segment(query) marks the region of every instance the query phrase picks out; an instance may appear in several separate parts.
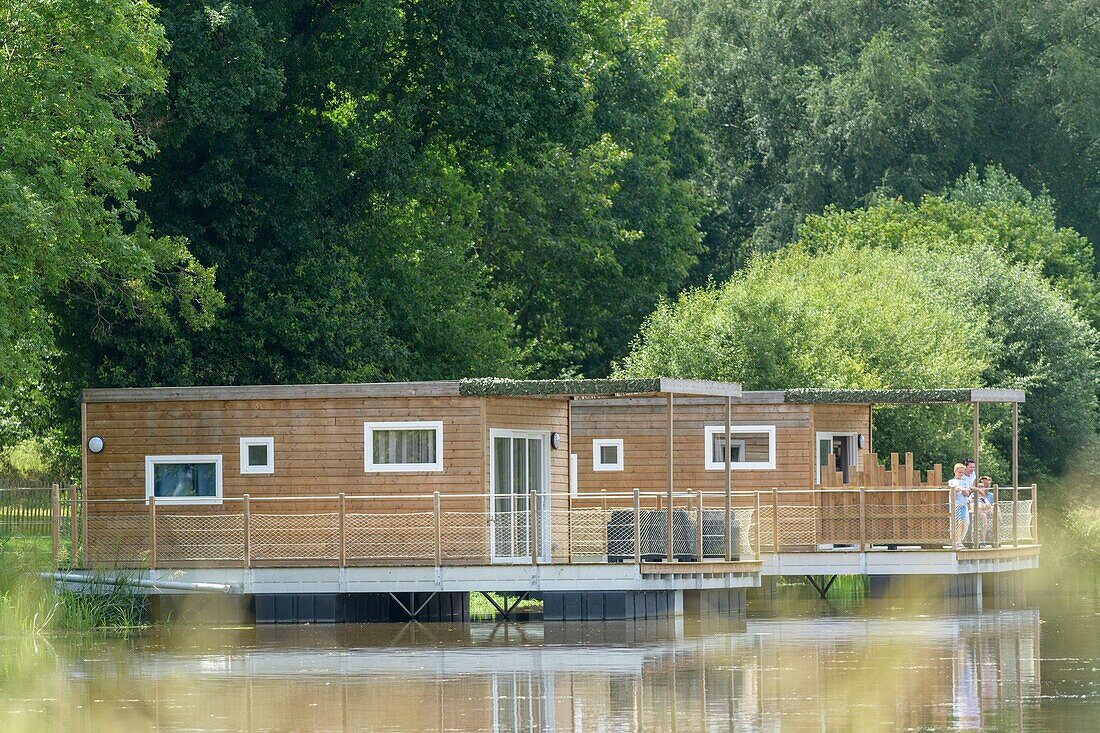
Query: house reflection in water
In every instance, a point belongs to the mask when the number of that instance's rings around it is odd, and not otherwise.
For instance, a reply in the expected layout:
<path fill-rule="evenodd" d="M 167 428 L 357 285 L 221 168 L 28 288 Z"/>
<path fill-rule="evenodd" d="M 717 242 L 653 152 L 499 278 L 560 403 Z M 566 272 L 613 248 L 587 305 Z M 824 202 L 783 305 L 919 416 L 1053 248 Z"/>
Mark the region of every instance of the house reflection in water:
<path fill-rule="evenodd" d="M 691 622 L 680 619 L 638 623 L 421 626 L 353 625 L 334 627 L 266 627 L 233 631 L 176 649 L 170 633 L 126 654 L 83 654 L 61 670 L 75 729 L 100 730 L 153 718 L 163 730 L 194 729 L 217 721 L 219 729 L 249 731 L 300 729 L 331 731 L 402 730 L 586 731 L 593 730 L 736 730 L 906 728 L 1015 728 L 1039 695 L 1039 612 L 1024 610 L 887 618 L 858 617 Z"/>

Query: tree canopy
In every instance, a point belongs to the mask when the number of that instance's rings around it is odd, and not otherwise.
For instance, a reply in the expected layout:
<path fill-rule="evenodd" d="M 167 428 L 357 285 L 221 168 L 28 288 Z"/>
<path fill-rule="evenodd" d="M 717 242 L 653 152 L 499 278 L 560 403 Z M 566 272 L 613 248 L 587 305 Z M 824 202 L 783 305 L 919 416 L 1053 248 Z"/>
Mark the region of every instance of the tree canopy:
<path fill-rule="evenodd" d="M 1097 335 L 1074 306 L 1043 278 L 1038 264 L 1013 263 L 998 243 L 1004 240 L 999 218 L 983 226 L 981 208 L 932 196 L 917 206 L 894 200 L 856 212 L 832 212 L 806 220 L 796 245 L 769 256 L 759 256 L 726 284 L 693 290 L 660 307 L 646 323 L 631 355 L 619 367 L 623 377 L 657 375 L 738 380 L 748 389 L 777 389 L 791 386 L 840 388 L 949 387 L 985 385 L 1023 388 L 1028 391 L 1021 426 L 1024 471 L 1061 472 L 1074 451 L 1093 434 L 1097 420 Z M 968 425 L 956 408 L 893 408 L 877 412 L 876 436 L 880 450 L 914 451 L 919 461 L 949 463 L 968 453 Z M 987 415 L 990 445 L 1006 456 L 1008 436 L 1002 413 Z M 969 229 L 958 232 L 958 221 L 967 221 Z"/>
<path fill-rule="evenodd" d="M 157 235 L 134 199 L 150 181 L 135 168 L 156 150 L 148 128 L 135 120 L 147 101 L 164 90 L 167 75 L 159 59 L 167 46 L 153 6 L 139 0 L 105 0 L 95 3 L 61 0 L 49 3 L 4 3 L 0 8 L 0 130 L 0 355 L 0 431 L 21 432 L 44 404 L 44 386 L 51 377 L 66 329 L 82 340 L 106 333 L 121 314 L 155 323 L 173 319 L 189 328 L 208 327 L 221 300 L 213 288 L 214 269 L 197 263 L 181 238 Z M 60 299 L 81 303 L 84 320 L 65 325 L 56 322 L 54 304 Z"/>
<path fill-rule="evenodd" d="M 659 2 L 679 37 L 692 95 L 702 112 L 701 126 L 711 154 L 704 181 L 712 212 L 704 223 L 708 253 L 695 273 L 698 282 L 713 274 L 722 278 L 742 264 L 749 251 L 770 251 L 791 241 L 804 214 L 820 213 L 828 204 L 849 208 L 867 205 L 876 191 L 913 201 L 943 188 L 973 165 L 1000 164 L 1034 192 L 1047 188 L 1058 202 L 1059 224 L 1075 228 L 1095 245 L 1100 241 L 1100 79 L 1097 69 L 1100 37 L 1093 0 L 1001 0 L 991 3 L 934 3 L 898 1 L 840 2 L 833 0 L 704 0 L 694 3 Z"/>
<path fill-rule="evenodd" d="M 1093 0 L 999 0 L 989 4 L 813 0 L 503 0 L 238 0 L 203 4 L 185 0 L 26 0 L 0 7 L 0 444 L 62 430 L 75 446 L 79 388 L 97 386 L 334 382 L 469 377 L 604 377 L 615 368 L 756 380 L 759 386 L 941 386 L 953 383 L 1020 384 L 1035 392 L 1027 415 L 1032 466 L 1054 471 L 1068 459 L 1061 431 L 1095 432 L 1095 330 L 1100 324 L 1096 247 L 1100 239 L 1100 32 Z M 911 427 L 928 456 L 944 454 L 955 437 L 947 426 L 921 419 Z M 688 285 L 705 286 L 667 304 Z M 791 246 L 785 256 L 752 259 Z"/>

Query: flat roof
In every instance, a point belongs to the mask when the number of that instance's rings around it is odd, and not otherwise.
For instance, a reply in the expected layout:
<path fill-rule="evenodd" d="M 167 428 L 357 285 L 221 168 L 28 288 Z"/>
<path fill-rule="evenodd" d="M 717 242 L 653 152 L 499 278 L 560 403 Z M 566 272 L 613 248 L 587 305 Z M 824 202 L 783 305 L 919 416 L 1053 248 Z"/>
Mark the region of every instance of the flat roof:
<path fill-rule="evenodd" d="M 742 390 L 738 383 L 660 378 L 613 379 L 517 380 L 490 378 L 456 380 L 345 384 L 214 386 L 87 389 L 82 392 L 83 401 L 89 403 L 168 401 L 340 398 L 467 396 L 505 396 L 570 397 L 661 394 L 668 393 L 702 396 L 740 397 Z"/>
<path fill-rule="evenodd" d="M 489 396 L 605 396 L 659 394 L 680 394 L 698 396 L 740 397 L 742 393 L 741 385 L 733 382 L 660 378 L 609 379 L 516 380 L 488 378 L 460 380 L 460 393 L 464 395 Z"/>
<path fill-rule="evenodd" d="M 860 390 L 811 388 L 785 390 L 784 402 L 802 404 L 938 404 L 961 403 L 1024 403 L 1025 391 L 1017 389 L 984 388 L 904 389 L 882 389 Z"/>
<path fill-rule="evenodd" d="M 490 378 L 412 382 L 292 385 L 265 385 L 84 389 L 83 400 L 89 403 L 124 402 L 273 399 L 466 396 L 595 397 L 677 395 L 701 397 L 730 397 L 740 404 L 939 404 L 962 403 L 1024 403 L 1024 390 L 987 388 L 854 390 L 814 388 L 779 390 L 742 391 L 740 383 L 662 378 L 630 379 L 589 379 L 521 380 Z"/>

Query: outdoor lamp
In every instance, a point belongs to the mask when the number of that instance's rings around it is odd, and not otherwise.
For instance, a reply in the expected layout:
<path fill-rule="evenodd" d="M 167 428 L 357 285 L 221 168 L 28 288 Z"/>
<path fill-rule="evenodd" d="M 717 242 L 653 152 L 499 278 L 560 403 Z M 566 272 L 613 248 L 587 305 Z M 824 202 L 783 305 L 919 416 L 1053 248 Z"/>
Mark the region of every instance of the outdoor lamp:
<path fill-rule="evenodd" d="M 88 448 L 90 452 L 97 454 L 101 452 L 104 447 L 104 442 L 102 438 L 98 436 L 92 436 L 88 442 Z"/>

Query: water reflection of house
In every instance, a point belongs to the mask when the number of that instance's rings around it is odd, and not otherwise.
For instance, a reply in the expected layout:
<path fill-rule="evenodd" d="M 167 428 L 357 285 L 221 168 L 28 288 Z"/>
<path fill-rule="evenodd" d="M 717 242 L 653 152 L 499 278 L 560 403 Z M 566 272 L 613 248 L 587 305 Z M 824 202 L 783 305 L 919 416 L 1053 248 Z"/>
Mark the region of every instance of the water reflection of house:
<path fill-rule="evenodd" d="M 506 640 L 500 627 L 474 625 L 435 631 L 421 627 L 356 627 L 346 632 L 314 628 L 261 628 L 226 651 L 216 642 L 209 649 L 151 650 L 128 656 L 88 655 L 68 674 L 74 702 L 95 695 L 105 713 L 112 700 L 150 700 L 149 706 L 127 706 L 136 714 L 151 709 L 165 726 L 218 711 L 221 727 L 234 730 L 306 728 L 318 730 L 667 730 L 868 729 L 946 729 L 959 726 L 955 710 L 966 708 L 965 719 L 985 728 L 1009 728 L 1039 694 L 1039 619 L 1037 611 L 974 612 L 956 616 L 749 620 L 737 625 L 665 621 L 640 624 L 599 624 L 599 641 L 584 642 L 582 624 L 511 626 Z M 113 691 L 89 680 L 117 680 Z"/>

